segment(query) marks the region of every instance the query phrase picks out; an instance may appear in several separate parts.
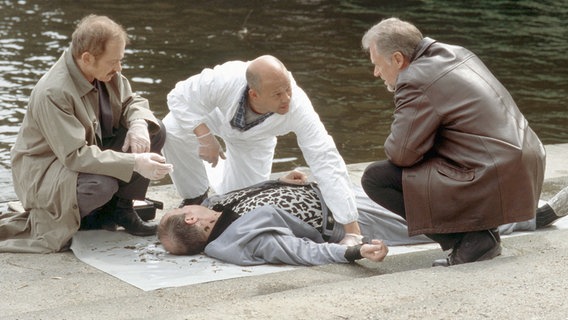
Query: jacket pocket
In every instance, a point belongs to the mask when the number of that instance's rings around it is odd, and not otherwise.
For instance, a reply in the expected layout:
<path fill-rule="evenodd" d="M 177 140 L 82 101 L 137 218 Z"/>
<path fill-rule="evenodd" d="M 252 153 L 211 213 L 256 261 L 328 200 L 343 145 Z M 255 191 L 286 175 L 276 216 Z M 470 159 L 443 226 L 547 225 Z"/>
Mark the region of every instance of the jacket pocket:
<path fill-rule="evenodd" d="M 475 173 L 474 169 L 469 169 L 453 165 L 444 161 L 438 161 L 436 168 L 440 174 L 457 181 L 472 181 L 475 177 Z"/>

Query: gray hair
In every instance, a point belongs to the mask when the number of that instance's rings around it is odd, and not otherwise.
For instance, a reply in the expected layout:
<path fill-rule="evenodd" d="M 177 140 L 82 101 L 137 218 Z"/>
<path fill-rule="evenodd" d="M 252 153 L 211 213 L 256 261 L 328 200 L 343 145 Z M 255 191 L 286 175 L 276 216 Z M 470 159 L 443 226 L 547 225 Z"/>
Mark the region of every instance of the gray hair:
<path fill-rule="evenodd" d="M 377 53 L 384 56 L 389 56 L 396 52 L 401 52 L 404 57 L 410 60 L 415 49 L 423 37 L 422 33 L 412 24 L 401 20 L 397 18 L 389 18 L 381 21 L 369 29 L 362 38 L 362 45 L 364 50 L 369 51 L 372 45 L 377 49 Z"/>
<path fill-rule="evenodd" d="M 182 214 L 177 214 L 161 220 L 157 232 L 158 238 L 166 250 L 175 255 L 193 255 L 201 253 L 204 249 L 207 243 L 207 238 L 203 231 L 199 229 L 193 224 L 186 224 L 184 220 L 185 216 Z"/>

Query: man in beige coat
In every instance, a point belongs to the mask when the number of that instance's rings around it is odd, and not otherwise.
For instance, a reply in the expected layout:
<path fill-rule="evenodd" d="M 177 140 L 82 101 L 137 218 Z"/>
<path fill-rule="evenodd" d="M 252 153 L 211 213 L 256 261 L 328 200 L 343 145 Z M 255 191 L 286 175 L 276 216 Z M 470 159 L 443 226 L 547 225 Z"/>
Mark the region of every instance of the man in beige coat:
<path fill-rule="evenodd" d="M 123 28 L 107 17 L 90 15 L 82 20 L 73 34 L 71 45 L 51 69 L 39 81 L 32 92 L 27 112 L 11 154 L 14 188 L 26 211 L 22 213 L 0 215 L 0 252 L 56 252 L 66 249 L 72 236 L 79 228 L 124 227 L 128 233 L 143 236 L 155 234 L 156 226 L 142 221 L 133 209 L 132 200 L 144 198 L 150 179 L 162 179 L 172 168 L 159 153 L 165 140 L 165 132 L 161 123 L 149 109 L 148 101 L 134 94 L 127 79 L 121 75 L 121 62 L 128 39 Z"/>

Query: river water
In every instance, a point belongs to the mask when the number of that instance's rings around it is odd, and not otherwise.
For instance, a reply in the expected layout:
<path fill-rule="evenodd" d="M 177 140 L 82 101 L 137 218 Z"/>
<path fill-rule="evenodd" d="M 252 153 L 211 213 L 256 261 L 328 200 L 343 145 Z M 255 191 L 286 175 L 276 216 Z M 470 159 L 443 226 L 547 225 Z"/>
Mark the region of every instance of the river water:
<path fill-rule="evenodd" d="M 19 1 L 0 0 L 0 201 L 15 199 L 11 181 L 9 149 L 13 144 L 25 112 L 29 95 L 36 82 L 53 64 L 68 45 L 76 22 L 88 13 L 107 15 L 125 26 L 132 40 L 127 48 L 123 72 L 131 81 L 133 89 L 149 99 L 153 110 L 160 119 L 167 113 L 165 98 L 175 83 L 216 64 L 235 59 L 249 60 L 263 54 L 273 54 L 282 60 L 309 96 L 347 163 L 365 162 L 384 158 L 382 144 L 388 134 L 393 105 L 392 95 L 385 90 L 381 81 L 372 77 L 372 67 L 360 44 L 361 35 L 375 23 L 384 18 L 396 16 L 415 23 L 425 35 L 441 41 L 465 46 L 479 55 L 510 91 L 532 126 L 545 144 L 568 142 L 568 111 L 566 107 L 568 86 L 568 2 L 564 0 L 514 1 L 487 0 L 469 1 L 444 0 L 400 1 L 363 0 L 359 1 L 319 0 L 274 1 L 224 0 L 200 1 L 39 0 Z M 279 139 L 273 171 L 288 170 L 305 164 L 292 134 Z"/>

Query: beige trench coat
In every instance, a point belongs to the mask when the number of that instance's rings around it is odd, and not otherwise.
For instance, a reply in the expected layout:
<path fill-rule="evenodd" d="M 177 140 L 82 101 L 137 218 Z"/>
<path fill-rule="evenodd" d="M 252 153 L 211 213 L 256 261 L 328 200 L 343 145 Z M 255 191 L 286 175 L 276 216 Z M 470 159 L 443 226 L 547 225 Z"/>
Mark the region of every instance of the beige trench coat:
<path fill-rule="evenodd" d="M 43 253 L 60 251 L 67 247 L 71 238 L 80 226 L 80 216 L 77 202 L 76 185 L 78 172 L 106 175 L 128 182 L 133 174 L 134 162 L 134 155 L 110 150 L 103 151 L 96 145 L 100 130 L 98 120 L 98 93 L 92 84 L 88 82 L 76 65 L 68 48 L 50 70 L 40 80 L 32 91 L 27 111 L 20 129 L 16 142 L 11 151 L 13 180 L 16 193 L 27 212 L 22 214 L 5 214 L 0 220 L 0 252 L 30 252 Z M 122 126 L 128 127 L 128 122 L 135 119 L 146 119 L 152 132 L 159 127 L 157 120 L 149 108 L 148 101 L 134 94 L 127 79 L 118 73 L 106 84 L 113 112 L 114 127 L 118 128 L 120 122 Z"/>
<path fill-rule="evenodd" d="M 416 52 L 410 65 L 398 75 L 395 98 L 396 107 L 391 132 L 385 143 L 385 150 L 390 161 L 403 168 L 403 191 L 409 235 L 466 232 L 494 228 L 503 224 L 528 220 L 534 217 L 544 177 L 545 157 L 544 147 L 530 127 L 509 93 L 474 54 L 464 48 L 442 44 L 426 37 Z"/>

